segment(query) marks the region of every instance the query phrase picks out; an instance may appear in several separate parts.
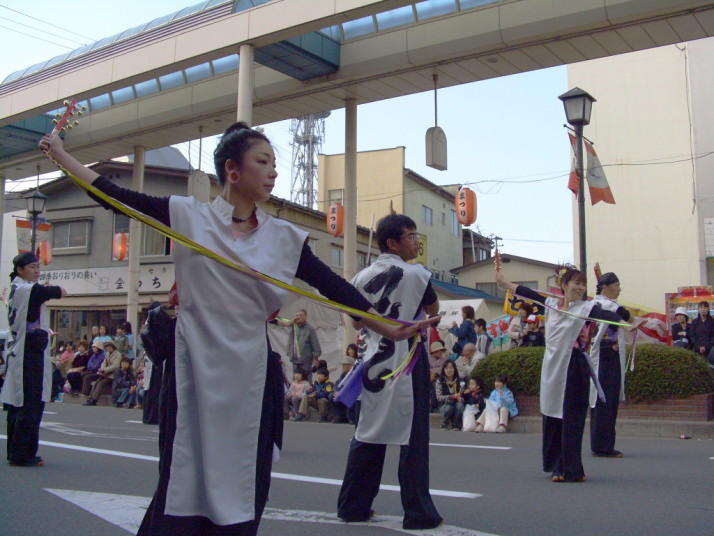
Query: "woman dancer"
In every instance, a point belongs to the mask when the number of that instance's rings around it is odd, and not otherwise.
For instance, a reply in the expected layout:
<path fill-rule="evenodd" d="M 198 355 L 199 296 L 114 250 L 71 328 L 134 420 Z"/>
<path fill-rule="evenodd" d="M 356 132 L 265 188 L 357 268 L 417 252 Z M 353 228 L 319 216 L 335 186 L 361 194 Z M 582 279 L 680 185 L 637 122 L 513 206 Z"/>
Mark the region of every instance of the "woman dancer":
<path fill-rule="evenodd" d="M 138 534 L 223 535 L 255 534 L 267 499 L 272 459 L 282 443 L 283 382 L 279 361 L 269 349 L 265 325 L 266 319 L 280 308 L 288 292 L 229 268 L 178 244 L 174 255 L 181 312 L 176 329 L 176 375 L 178 404 L 175 440 L 166 446 L 172 456 L 169 478 L 162 478 Z M 270 217 L 256 205 L 269 199 L 277 175 L 274 152 L 269 140 L 261 133 L 239 122 L 226 129 L 213 155 L 222 193 L 211 203 L 202 203 L 188 196 L 154 197 L 123 189 L 85 167 L 65 151 L 59 137 L 45 136 L 39 147 L 81 181 L 146 214 L 221 255 L 242 260 L 256 270 L 288 283 L 296 276 L 317 288 L 325 296 L 363 311 L 372 310 L 369 302 L 316 258 L 306 244 L 307 233 L 285 221 Z M 432 322 L 427 321 L 408 327 L 396 327 L 365 318 L 359 322 L 393 339 L 405 339 Z"/>
<path fill-rule="evenodd" d="M 7 343 L 5 356 L 7 369 L 0 399 L 2 403 L 8 405 L 7 420 L 7 460 L 11 465 L 24 466 L 41 466 L 44 462 L 37 454 L 39 442 L 39 430 L 45 403 L 51 399 L 52 369 L 49 348 L 49 316 L 44 305 L 46 301 L 67 295 L 61 287 L 41 285 L 37 282 L 40 274 L 39 260 L 34 254 L 27 252 L 13 258 L 13 271 L 10 275 L 11 285 L 8 306 L 8 320 L 11 336 Z"/>
<path fill-rule="evenodd" d="M 591 372 L 586 350 L 589 342 L 587 335 L 581 336 L 581 332 L 587 333 L 586 318 L 620 321 L 622 311 L 618 308 L 618 313 L 608 312 L 595 302 L 585 300 L 586 279 L 583 273 L 572 267 L 564 267 L 558 271 L 559 284 L 563 294 L 562 298 L 547 297 L 524 286 L 505 281 L 502 271 L 496 270 L 496 281 L 501 288 L 508 289 L 518 296 L 546 304 L 545 322 L 546 344 L 541 373 L 540 406 L 543 417 L 543 470 L 552 473 L 551 480 L 555 482 L 583 482 L 585 477 L 581 456 L 582 439 L 589 401 L 589 380 Z"/>

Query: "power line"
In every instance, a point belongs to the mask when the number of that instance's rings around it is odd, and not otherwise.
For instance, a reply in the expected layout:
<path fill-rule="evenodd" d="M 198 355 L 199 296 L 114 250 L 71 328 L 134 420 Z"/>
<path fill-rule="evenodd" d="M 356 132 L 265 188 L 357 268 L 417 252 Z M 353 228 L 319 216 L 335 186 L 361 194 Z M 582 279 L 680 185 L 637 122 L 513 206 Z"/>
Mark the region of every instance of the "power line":
<path fill-rule="evenodd" d="M 64 31 L 92 41 L 98 40 L 95 38 L 84 35 L 69 29 L 58 26 L 56 23 L 46 21 L 33 16 L 18 10 L 14 9 L 0 3 L 0 7 L 8 10 L 37 21 L 42 23 Z"/>
<path fill-rule="evenodd" d="M 47 31 L 47 30 L 26 24 L 7 17 L 0 16 L 0 20 L 1 19 L 23 26 L 32 30 L 38 31 L 52 36 L 67 40 L 80 45 L 81 46 L 85 45 L 85 43 L 77 41 L 66 36 Z"/>
<path fill-rule="evenodd" d="M 11 31 L 42 41 L 64 48 L 68 50 L 73 50 L 73 47 L 58 43 L 29 34 L 15 29 L 0 25 L 0 29 L 1 28 Z"/>

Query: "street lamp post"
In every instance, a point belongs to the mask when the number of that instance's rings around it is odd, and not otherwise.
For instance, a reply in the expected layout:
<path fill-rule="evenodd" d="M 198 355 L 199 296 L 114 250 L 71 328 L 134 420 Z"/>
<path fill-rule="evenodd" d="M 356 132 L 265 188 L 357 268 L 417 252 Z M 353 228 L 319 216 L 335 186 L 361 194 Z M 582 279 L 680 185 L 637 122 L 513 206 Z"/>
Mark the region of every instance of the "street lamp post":
<path fill-rule="evenodd" d="M 32 226 L 31 229 L 31 252 L 36 255 L 36 233 L 38 216 L 44 212 L 45 205 L 47 198 L 47 196 L 41 193 L 37 187 L 31 196 L 26 196 L 27 210 L 31 217 Z"/>
<path fill-rule="evenodd" d="M 583 155 L 583 127 L 590 123 L 592 104 L 596 99 L 582 89 L 576 87 L 559 96 L 564 106 L 567 122 L 575 129 L 576 139 L 575 153 L 576 159 L 576 171 L 579 177 L 578 210 L 579 232 L 579 268 L 585 275 L 586 271 L 586 239 L 585 216 L 585 183 Z"/>

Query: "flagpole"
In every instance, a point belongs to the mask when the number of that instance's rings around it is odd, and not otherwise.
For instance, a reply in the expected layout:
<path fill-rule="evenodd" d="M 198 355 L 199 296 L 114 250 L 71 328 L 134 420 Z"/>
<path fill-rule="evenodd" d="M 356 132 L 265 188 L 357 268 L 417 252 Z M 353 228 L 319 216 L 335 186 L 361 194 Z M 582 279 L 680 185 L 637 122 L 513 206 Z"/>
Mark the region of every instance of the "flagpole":
<path fill-rule="evenodd" d="M 584 169 L 583 146 L 583 124 L 574 125 L 576 137 L 576 170 L 580 179 L 579 183 L 578 206 L 579 236 L 579 266 L 580 270 L 583 274 L 587 274 L 586 253 L 585 200 L 585 180 Z"/>

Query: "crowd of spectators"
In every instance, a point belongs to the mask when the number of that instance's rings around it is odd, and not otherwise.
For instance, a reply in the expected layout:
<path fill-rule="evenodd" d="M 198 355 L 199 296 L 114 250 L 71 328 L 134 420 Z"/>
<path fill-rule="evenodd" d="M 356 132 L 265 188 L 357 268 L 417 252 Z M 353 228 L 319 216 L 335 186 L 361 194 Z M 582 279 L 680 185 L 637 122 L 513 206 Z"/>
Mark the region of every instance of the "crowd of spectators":
<path fill-rule="evenodd" d="M 52 400 L 61 401 L 65 395 L 75 398 L 85 396 L 84 405 L 91 406 L 96 405 L 103 393 L 109 395 L 114 406 L 141 409 L 145 392 L 144 377 L 145 356 L 139 351 L 136 359 L 135 342 L 130 323 L 126 322 L 118 327 L 113 335 L 109 334 L 106 326 L 92 326 L 89 340 L 59 341 L 55 344 L 53 363 Z"/>
<path fill-rule="evenodd" d="M 678 307 L 675 311 L 674 317 L 676 322 L 671 325 L 671 331 L 673 346 L 688 349 L 700 355 L 708 362 L 710 366 L 714 367 L 714 320 L 710 313 L 710 306 L 707 301 L 703 301 L 698 304 L 697 311 L 697 316 L 694 320 L 690 320 L 686 307 Z"/>

